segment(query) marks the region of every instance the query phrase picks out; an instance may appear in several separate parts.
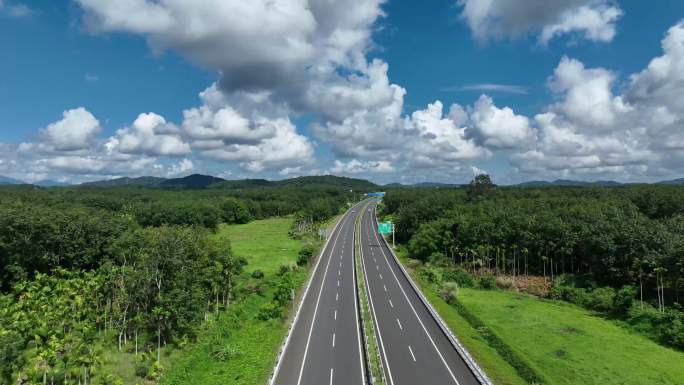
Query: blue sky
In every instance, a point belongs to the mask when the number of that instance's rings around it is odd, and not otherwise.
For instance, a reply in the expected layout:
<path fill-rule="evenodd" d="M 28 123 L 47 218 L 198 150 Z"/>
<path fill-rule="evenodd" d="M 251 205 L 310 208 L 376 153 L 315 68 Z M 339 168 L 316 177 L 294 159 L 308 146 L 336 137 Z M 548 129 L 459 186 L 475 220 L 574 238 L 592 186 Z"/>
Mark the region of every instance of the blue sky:
<path fill-rule="evenodd" d="M 683 176 L 684 106 L 671 100 L 684 90 L 661 85 L 677 83 L 677 68 L 684 68 L 676 47 L 665 52 L 660 43 L 684 16 L 684 2 L 673 0 L 645 1 L 563 0 L 543 11 L 514 14 L 508 0 L 492 6 L 477 0 L 432 1 L 419 6 L 411 2 L 369 0 L 326 6 L 321 1 L 282 0 L 276 10 L 260 7 L 256 0 L 252 10 L 234 1 L 129 1 L 134 12 L 120 13 L 103 0 L 46 1 L 0 0 L 0 101 L 0 174 L 31 181 L 46 178 L 75 182 L 121 176 L 155 175 L 172 176 L 201 172 L 232 178 L 261 176 L 269 178 L 326 173 L 363 177 L 379 182 L 431 180 L 460 183 L 485 170 L 503 183 L 561 177 L 650 181 Z M 672 64 L 671 74 L 647 73 L 635 80 L 635 75 L 649 70 L 652 59 L 663 56 Z M 656 116 L 662 112 L 668 119 L 636 122 L 633 115 Z M 242 12 L 249 16 L 247 21 L 229 18 Z M 427 105 L 441 101 L 442 114 Z M 196 21 L 206 24 L 201 32 L 192 29 Z M 588 97 L 597 99 L 587 106 L 580 103 Z M 64 114 L 82 107 L 79 113 Z"/>

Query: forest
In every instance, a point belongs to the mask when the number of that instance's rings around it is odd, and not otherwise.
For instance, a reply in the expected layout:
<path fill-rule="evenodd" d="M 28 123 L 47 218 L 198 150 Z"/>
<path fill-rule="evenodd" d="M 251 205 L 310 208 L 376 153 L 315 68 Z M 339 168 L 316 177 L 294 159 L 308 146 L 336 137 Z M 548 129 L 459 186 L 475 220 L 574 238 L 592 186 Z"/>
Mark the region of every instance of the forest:
<path fill-rule="evenodd" d="M 486 288 L 496 286 L 510 287 L 521 286 L 536 277 L 543 279 L 543 287 L 534 292 L 540 296 L 572 302 L 610 318 L 623 321 L 634 329 L 667 346 L 684 349 L 684 313 L 682 309 L 684 278 L 684 186 L 638 185 L 611 188 L 595 187 L 553 187 L 531 188 L 496 187 L 487 176 L 479 176 L 466 188 L 425 189 L 407 188 L 390 190 L 384 199 L 382 215 L 394 220 L 397 229 L 396 238 L 407 250 L 410 257 L 426 263 L 421 273 L 443 275 L 464 286 L 472 286 L 474 281 Z"/>
<path fill-rule="evenodd" d="M 293 233 L 336 215 L 351 197 L 348 188 L 315 186 L 279 187 L 264 189 L 231 189 L 169 190 L 138 187 L 79 187 L 44 189 L 31 186 L 0 186 L 0 384 L 121 384 L 116 376 L 103 370 L 103 350 L 131 346 L 137 358 L 136 373 L 146 380 L 159 379 L 162 369 L 158 359 L 162 348 L 172 345 L 184 346 L 195 339 L 197 326 L 212 313 L 221 311 L 240 298 L 235 282 L 247 261 L 233 255 L 229 244 L 212 237 L 220 223 L 246 223 L 253 219 L 283 216 L 294 216 Z"/>

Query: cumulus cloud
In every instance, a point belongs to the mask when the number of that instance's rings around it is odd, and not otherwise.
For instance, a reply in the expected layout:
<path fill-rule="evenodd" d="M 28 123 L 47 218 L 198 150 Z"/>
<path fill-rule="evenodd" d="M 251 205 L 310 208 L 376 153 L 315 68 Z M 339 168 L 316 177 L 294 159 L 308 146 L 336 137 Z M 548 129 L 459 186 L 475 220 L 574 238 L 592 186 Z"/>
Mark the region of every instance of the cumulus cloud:
<path fill-rule="evenodd" d="M 42 132 L 48 143 L 52 145 L 56 151 L 69 151 L 83 149 L 89 147 L 93 138 L 100 132 L 100 123 L 92 114 L 83 107 L 69 110 L 63 112 L 63 118 L 56 122 L 49 124 Z"/>
<path fill-rule="evenodd" d="M 394 169 L 391 162 L 386 160 L 376 161 L 361 161 L 357 159 L 352 159 L 351 161 L 345 162 L 339 160 L 335 160 L 334 165 L 330 170 L 332 173 L 339 174 L 353 174 L 366 173 L 370 172 L 375 173 L 379 172 L 381 173 L 392 172 Z"/>
<path fill-rule="evenodd" d="M 143 154 L 153 156 L 165 155 L 170 156 L 176 156 L 185 155 L 191 152 L 189 144 L 184 142 L 178 135 L 179 131 L 175 125 L 167 123 L 163 117 L 154 113 L 141 113 L 131 126 L 117 130 L 116 135 L 110 138 L 106 144 L 107 148 L 110 152 L 115 151 L 125 154 Z"/>
<path fill-rule="evenodd" d="M 664 175 L 676 175 L 684 171 L 681 166 L 684 155 L 684 103 L 679 95 L 684 94 L 684 21 L 669 29 L 662 43 L 663 55 L 654 58 L 644 70 L 630 76 L 629 82 L 622 93 L 616 94 L 612 89 L 616 76 L 612 72 L 602 68 L 587 68 L 579 61 L 567 58 L 562 59 L 549 82 L 551 89 L 557 94 L 558 102 L 549 106 L 548 111 L 537 115 L 534 120 L 539 131 L 539 139 L 533 148 L 512 155 L 512 163 L 521 170 L 528 172 L 550 172 L 566 174 L 621 176 L 626 179 Z"/>
<path fill-rule="evenodd" d="M 532 33 L 539 33 L 539 41 L 544 44 L 555 37 L 565 34 L 577 33 L 587 40 L 605 42 L 611 41 L 615 34 L 615 22 L 622 16 L 622 11 L 614 2 L 607 0 L 528 0 L 524 1 L 510 0 L 457 0 L 458 5 L 462 7 L 461 17 L 468 25 L 476 39 L 480 41 L 486 41 L 490 39 L 515 38 Z"/>
<path fill-rule="evenodd" d="M 486 147 L 503 149 L 518 148 L 526 146 L 535 140 L 535 133 L 531 126 L 528 118 L 524 116 L 515 114 L 513 110 L 508 107 L 498 108 L 490 97 L 483 94 L 473 106 L 470 118 L 472 125 L 472 129 L 468 132 Z"/>

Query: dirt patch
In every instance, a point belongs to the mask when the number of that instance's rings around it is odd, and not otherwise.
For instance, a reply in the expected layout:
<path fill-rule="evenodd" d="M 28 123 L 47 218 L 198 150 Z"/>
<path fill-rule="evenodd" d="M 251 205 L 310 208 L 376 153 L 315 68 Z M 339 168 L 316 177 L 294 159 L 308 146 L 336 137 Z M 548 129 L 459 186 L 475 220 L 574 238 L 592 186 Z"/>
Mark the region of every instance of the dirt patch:
<path fill-rule="evenodd" d="M 561 334 L 572 335 L 580 334 L 580 331 L 577 329 L 573 327 L 565 327 L 560 330 Z"/>

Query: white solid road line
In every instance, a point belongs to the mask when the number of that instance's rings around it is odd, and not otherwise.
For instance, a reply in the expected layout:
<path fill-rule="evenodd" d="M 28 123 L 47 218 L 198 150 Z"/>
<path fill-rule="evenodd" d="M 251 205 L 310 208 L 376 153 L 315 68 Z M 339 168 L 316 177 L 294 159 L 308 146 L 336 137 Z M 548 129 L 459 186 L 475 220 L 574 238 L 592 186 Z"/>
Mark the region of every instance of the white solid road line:
<path fill-rule="evenodd" d="M 397 322 L 400 329 L 401 330 L 403 330 L 403 328 L 401 324 L 399 319 L 397 317 Z"/>
<path fill-rule="evenodd" d="M 297 385 L 300 385 L 302 380 L 303 372 L 306 360 L 308 354 L 308 350 L 313 329 L 315 324 L 317 311 L 319 304 L 322 292 L 325 285 L 325 280 L 330 263 L 332 258 L 329 258 L 326 267 L 319 291 L 315 306 L 311 324 L 305 347 L 304 357 L 303 357 L 298 378 Z M 345 221 L 340 228 L 334 242 L 332 247 L 331 254 L 335 247 L 336 243 L 343 228 L 350 216 L 346 216 L 344 220 Z M 332 381 L 332 368 L 331 370 L 331 383 Z"/>
<path fill-rule="evenodd" d="M 408 348 L 412 358 L 415 363 L 416 361 L 416 359 L 414 354 L 412 350 L 410 345 L 408 345 Z"/>
<path fill-rule="evenodd" d="M 394 270 L 390 264 L 386 254 L 383 247 L 381 245 L 381 250 L 386 263 L 395 279 L 406 300 L 431 343 L 434 348 L 438 354 L 442 362 L 447 369 L 451 377 L 456 384 L 460 385 L 458 381 L 438 348 L 430 335 L 421 319 L 418 315 L 417 312 L 408 297 L 397 277 Z M 377 233 L 374 233 L 377 241 L 380 245 L 380 242 Z"/>

